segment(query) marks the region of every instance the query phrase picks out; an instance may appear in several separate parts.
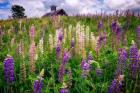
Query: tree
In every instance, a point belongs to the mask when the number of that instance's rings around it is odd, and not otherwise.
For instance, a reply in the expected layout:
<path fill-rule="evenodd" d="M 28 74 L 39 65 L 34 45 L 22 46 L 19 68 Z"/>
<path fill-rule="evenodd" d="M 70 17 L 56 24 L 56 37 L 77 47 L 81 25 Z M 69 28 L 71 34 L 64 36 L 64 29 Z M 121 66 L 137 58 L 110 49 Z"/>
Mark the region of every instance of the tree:
<path fill-rule="evenodd" d="M 13 19 L 14 18 L 24 18 L 25 16 L 25 12 L 24 14 L 25 9 L 21 6 L 17 5 L 13 5 L 11 9 Z"/>

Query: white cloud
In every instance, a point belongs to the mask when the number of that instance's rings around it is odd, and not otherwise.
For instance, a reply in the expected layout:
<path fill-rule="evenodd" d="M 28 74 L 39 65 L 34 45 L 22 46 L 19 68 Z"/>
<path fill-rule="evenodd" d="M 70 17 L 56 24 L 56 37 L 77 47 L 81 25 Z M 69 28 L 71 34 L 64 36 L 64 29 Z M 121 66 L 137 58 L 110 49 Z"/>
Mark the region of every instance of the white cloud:
<path fill-rule="evenodd" d="M 6 0 L 0 0 L 0 3 L 2 3 L 6 2 Z"/>
<path fill-rule="evenodd" d="M 10 12 L 11 14 L 10 10 L 4 10 L 0 9 L 0 19 L 7 19 L 9 15 L 10 16 L 11 15 Z"/>
<path fill-rule="evenodd" d="M 71 6 L 77 6 L 80 2 L 80 0 L 65 0 L 66 4 L 67 4 Z"/>
<path fill-rule="evenodd" d="M 105 4 L 110 8 L 115 10 L 116 9 L 123 9 L 123 10 L 136 8 L 140 8 L 140 3 L 137 2 L 140 2 L 139 0 L 104 0 L 104 4 Z"/>
<path fill-rule="evenodd" d="M 46 11 L 46 9 L 43 3 L 44 0 L 23 0 L 25 1 L 21 0 L 13 0 L 11 3 L 12 5 L 17 4 L 23 6 L 25 9 L 25 14 L 29 17 L 39 17 L 43 15 Z"/>

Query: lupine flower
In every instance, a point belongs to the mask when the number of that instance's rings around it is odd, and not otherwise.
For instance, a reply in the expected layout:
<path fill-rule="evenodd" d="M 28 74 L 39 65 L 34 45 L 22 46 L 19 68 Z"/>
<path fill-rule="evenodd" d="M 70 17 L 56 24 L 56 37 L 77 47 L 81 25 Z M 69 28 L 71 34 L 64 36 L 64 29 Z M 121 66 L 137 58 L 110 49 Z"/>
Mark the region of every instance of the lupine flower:
<path fill-rule="evenodd" d="M 61 88 L 60 93 L 69 93 L 69 90 L 66 88 Z"/>
<path fill-rule="evenodd" d="M 136 45 L 134 44 L 133 44 L 130 49 L 130 69 L 132 78 L 136 78 L 137 74 L 137 70 L 139 69 L 138 60 L 139 62 L 138 57 L 138 50 Z"/>
<path fill-rule="evenodd" d="M 61 53 L 61 44 L 59 42 L 56 47 L 56 55 L 58 59 Z"/>
<path fill-rule="evenodd" d="M 63 38 L 63 34 L 60 28 L 58 35 L 58 39 L 61 43 Z"/>
<path fill-rule="evenodd" d="M 105 37 L 101 35 L 100 35 L 96 44 L 96 52 L 98 53 L 100 49 L 101 48 L 103 43 L 106 43 L 106 37 Z"/>
<path fill-rule="evenodd" d="M 99 21 L 98 25 L 98 29 L 102 29 L 103 25 L 102 21 Z"/>
<path fill-rule="evenodd" d="M 118 54 L 118 61 L 116 73 L 117 76 L 120 75 L 124 74 L 124 69 L 125 71 L 127 57 L 127 53 L 125 49 L 119 49 Z"/>
<path fill-rule="evenodd" d="M 30 61 L 30 71 L 31 73 L 35 72 L 35 58 L 36 52 L 35 54 L 36 49 L 35 51 L 36 47 L 35 49 L 35 43 L 33 41 L 32 44 L 31 43 L 29 51 Z"/>
<path fill-rule="evenodd" d="M 97 76 L 101 76 L 102 74 L 102 69 L 98 68 L 96 70 L 96 74 Z"/>
<path fill-rule="evenodd" d="M 66 64 L 69 60 L 71 56 L 69 52 L 70 51 L 65 51 L 63 56 L 63 60 L 62 64 Z"/>
<path fill-rule="evenodd" d="M 26 68 L 24 60 L 23 63 L 22 62 L 20 70 L 21 72 L 21 77 L 23 81 L 26 81 Z"/>
<path fill-rule="evenodd" d="M 108 93 L 121 93 L 120 86 L 121 86 L 117 80 L 118 79 L 114 79 L 111 84 L 109 88 L 109 89 Z"/>
<path fill-rule="evenodd" d="M 68 87 L 64 81 L 63 84 L 60 90 L 60 93 L 70 93 L 67 87 Z"/>
<path fill-rule="evenodd" d="M 39 48 L 42 55 L 44 51 L 43 50 L 43 38 L 41 38 L 39 42 Z"/>
<path fill-rule="evenodd" d="M 74 37 L 73 39 L 72 37 L 71 43 L 71 47 L 72 49 L 75 45 Z"/>
<path fill-rule="evenodd" d="M 124 93 L 124 88 L 123 90 L 124 86 L 124 75 L 120 75 L 116 78 L 118 79 L 114 79 L 111 84 L 109 88 L 108 93 Z"/>
<path fill-rule="evenodd" d="M 62 81 L 63 77 L 65 73 L 65 65 L 63 64 L 61 64 L 59 68 L 58 79 L 60 81 Z"/>
<path fill-rule="evenodd" d="M 35 80 L 34 83 L 34 93 L 42 93 L 42 80 Z"/>
<path fill-rule="evenodd" d="M 32 25 L 29 32 L 29 36 L 32 38 L 36 37 L 35 36 L 35 27 L 36 26 Z"/>
<path fill-rule="evenodd" d="M 113 32 L 116 32 L 117 26 L 117 22 L 115 20 L 113 23 L 112 21 L 111 28 Z"/>
<path fill-rule="evenodd" d="M 87 61 L 88 60 L 93 60 L 92 53 L 91 51 L 88 55 Z"/>
<path fill-rule="evenodd" d="M 12 57 L 8 56 L 9 57 L 5 58 L 4 63 L 4 69 L 5 79 L 7 83 L 12 83 L 14 80 L 14 59 Z"/>
<path fill-rule="evenodd" d="M 90 69 L 90 63 L 89 65 L 86 61 L 86 59 L 83 59 L 81 64 L 82 72 L 82 77 L 85 78 L 86 78 L 89 73 Z"/>
<path fill-rule="evenodd" d="M 117 43 L 118 45 L 120 43 L 121 35 L 122 30 L 121 27 L 118 26 L 116 30 Z"/>

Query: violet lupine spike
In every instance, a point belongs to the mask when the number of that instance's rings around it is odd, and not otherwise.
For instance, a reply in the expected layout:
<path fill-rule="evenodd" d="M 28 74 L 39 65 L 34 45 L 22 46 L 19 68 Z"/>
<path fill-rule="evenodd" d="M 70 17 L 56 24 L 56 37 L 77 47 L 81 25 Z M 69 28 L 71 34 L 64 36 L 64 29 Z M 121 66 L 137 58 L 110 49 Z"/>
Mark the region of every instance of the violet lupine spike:
<path fill-rule="evenodd" d="M 93 60 L 92 53 L 89 53 L 88 56 L 87 60 L 88 59 L 89 60 Z"/>
<path fill-rule="evenodd" d="M 96 74 L 97 76 L 101 76 L 102 74 L 102 69 L 98 68 L 96 70 Z"/>
<path fill-rule="evenodd" d="M 14 80 L 14 59 L 11 57 L 7 57 L 6 59 L 5 57 L 4 64 L 4 69 L 5 79 L 7 83 L 12 83 Z"/>
<path fill-rule="evenodd" d="M 84 70 L 90 70 L 90 64 L 87 63 L 85 59 L 83 59 L 81 64 L 81 68 Z"/>
<path fill-rule="evenodd" d="M 61 51 L 61 44 L 59 42 L 56 47 L 56 54 L 57 58 L 59 58 Z"/>
<path fill-rule="evenodd" d="M 66 64 L 69 60 L 71 56 L 69 52 L 67 51 L 64 52 L 63 60 L 62 64 Z"/>
<path fill-rule="evenodd" d="M 99 20 L 98 27 L 99 30 L 103 28 L 103 23 L 104 22 L 100 21 Z"/>
<path fill-rule="evenodd" d="M 69 90 L 66 88 L 61 88 L 60 93 L 69 93 Z"/>
<path fill-rule="evenodd" d="M 58 34 L 58 39 L 61 43 L 63 39 L 63 34 L 61 30 L 60 30 Z"/>
<path fill-rule="evenodd" d="M 116 32 L 117 26 L 117 22 L 115 20 L 113 23 L 112 21 L 111 28 L 112 32 Z"/>
<path fill-rule="evenodd" d="M 136 77 L 138 73 L 137 74 L 139 67 L 138 61 L 139 63 L 138 57 L 139 59 L 138 53 L 138 49 L 136 45 L 134 44 L 133 44 L 130 49 L 130 68 L 131 76 L 132 78 L 136 78 Z"/>
<path fill-rule="evenodd" d="M 124 49 L 119 49 L 118 52 L 118 61 L 116 73 L 116 76 L 121 75 L 125 74 L 124 73 L 124 72 L 126 65 L 127 55 L 127 51 Z"/>
<path fill-rule="evenodd" d="M 121 84 L 117 79 L 114 79 L 111 84 L 109 88 L 108 93 L 122 93 L 121 90 L 122 86 L 122 82 Z"/>
<path fill-rule="evenodd" d="M 140 26 L 138 26 L 136 32 L 137 30 L 137 36 L 140 40 Z"/>
<path fill-rule="evenodd" d="M 63 77 L 65 73 L 65 65 L 63 64 L 61 64 L 59 68 L 58 79 L 60 81 L 62 81 Z"/>
<path fill-rule="evenodd" d="M 42 93 L 42 80 L 35 80 L 34 83 L 34 93 Z"/>

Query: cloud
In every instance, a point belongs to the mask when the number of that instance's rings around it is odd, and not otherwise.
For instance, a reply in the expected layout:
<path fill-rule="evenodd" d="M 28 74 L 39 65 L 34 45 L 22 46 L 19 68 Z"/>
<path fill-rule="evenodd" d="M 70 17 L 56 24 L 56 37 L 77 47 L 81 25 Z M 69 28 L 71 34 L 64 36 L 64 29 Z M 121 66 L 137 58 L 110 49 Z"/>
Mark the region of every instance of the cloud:
<path fill-rule="evenodd" d="M 15 5 L 15 4 L 23 6 L 25 9 L 25 14 L 29 17 L 39 17 L 43 15 L 46 11 L 46 9 L 43 3 L 44 0 L 14 0 L 10 2 L 12 3 L 10 4 Z"/>
<path fill-rule="evenodd" d="M 10 14 L 10 10 L 4 10 L 0 9 L 0 19 L 7 19 Z"/>
<path fill-rule="evenodd" d="M 104 4 L 109 7 L 109 8 L 114 10 L 119 9 L 125 10 L 129 9 L 140 8 L 140 0 L 104 0 Z"/>

